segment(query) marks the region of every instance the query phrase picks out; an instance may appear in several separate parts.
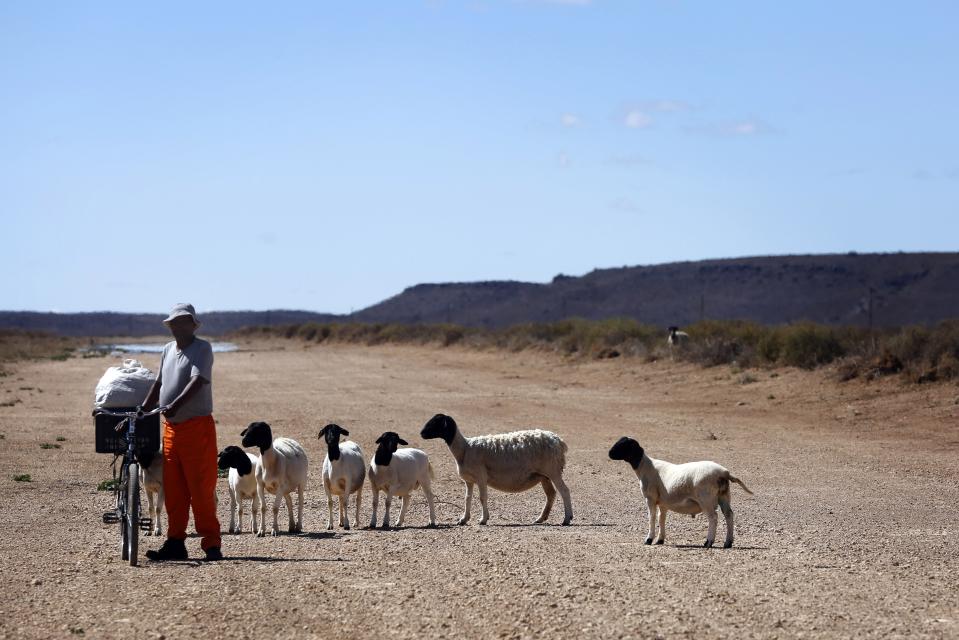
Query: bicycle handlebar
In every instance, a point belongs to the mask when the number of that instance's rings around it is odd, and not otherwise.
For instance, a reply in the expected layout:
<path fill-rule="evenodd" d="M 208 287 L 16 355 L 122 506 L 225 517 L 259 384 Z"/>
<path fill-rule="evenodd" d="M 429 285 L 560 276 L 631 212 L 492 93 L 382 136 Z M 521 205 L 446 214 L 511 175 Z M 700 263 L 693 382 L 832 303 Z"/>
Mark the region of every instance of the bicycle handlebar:
<path fill-rule="evenodd" d="M 149 412 L 145 412 L 139 407 L 134 411 L 115 411 L 105 408 L 99 408 L 94 410 L 94 415 L 102 414 L 116 417 L 141 419 L 147 417 L 166 411 L 169 408 L 166 406 L 159 406 Z"/>

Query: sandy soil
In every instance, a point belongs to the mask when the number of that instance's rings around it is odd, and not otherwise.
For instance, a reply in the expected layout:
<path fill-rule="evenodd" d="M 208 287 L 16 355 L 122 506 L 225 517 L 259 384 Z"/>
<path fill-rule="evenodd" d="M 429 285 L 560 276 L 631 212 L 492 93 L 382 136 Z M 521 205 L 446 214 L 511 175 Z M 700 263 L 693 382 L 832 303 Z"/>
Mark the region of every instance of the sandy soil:
<path fill-rule="evenodd" d="M 129 567 L 119 559 L 117 527 L 99 522 L 111 495 L 96 491 L 97 482 L 109 478 L 111 457 L 94 453 L 91 411 L 94 384 L 111 360 L 102 358 L 8 364 L 0 385 L 0 405 L 0 560 L 5 591 L 0 603 L 0 637 L 274 638 L 431 637 L 959 637 L 959 388 L 955 384 L 917 387 L 895 381 L 835 383 L 826 372 L 753 371 L 750 384 L 727 368 L 703 369 L 686 364 L 615 361 L 569 363 L 552 356 L 401 347 L 363 348 L 276 345 L 217 355 L 214 382 L 220 447 L 239 443 L 239 431 L 251 420 L 268 420 L 277 434 L 299 439 L 312 458 L 303 534 L 268 538 L 225 535 L 223 563 L 180 562 Z M 416 497 L 404 530 L 326 532 L 326 503 L 319 474 L 324 451 L 315 433 L 330 420 L 348 428 L 369 456 L 380 432 L 393 429 L 429 453 L 436 470 L 439 530 L 424 530 L 427 512 L 423 498 Z M 574 526 L 560 528 L 561 504 L 547 526 L 530 525 L 545 500 L 540 489 L 513 495 L 490 492 L 491 524 L 455 527 L 464 494 L 452 458 L 441 441 L 420 441 L 420 426 L 437 411 L 452 414 L 467 435 L 538 426 L 559 432 L 569 445 L 566 478 L 573 495 Z M 710 458 L 728 467 L 757 493 L 752 497 L 733 486 L 738 532 L 735 548 L 704 550 L 706 518 L 670 515 L 666 546 L 644 546 L 646 516 L 636 477 L 626 464 L 607 459 L 609 445 L 625 433 L 636 437 L 652 456 L 675 462 Z M 221 525 L 228 523 L 226 479 L 219 486 Z M 141 550 L 158 547 L 160 539 L 141 537 Z M 370 516 L 370 493 L 365 491 L 364 525 Z M 13 482 L 13 475 L 29 473 L 33 482 Z M 187 546 L 199 557 L 199 541 L 191 537 Z M 60 449 L 39 448 L 61 436 Z"/>

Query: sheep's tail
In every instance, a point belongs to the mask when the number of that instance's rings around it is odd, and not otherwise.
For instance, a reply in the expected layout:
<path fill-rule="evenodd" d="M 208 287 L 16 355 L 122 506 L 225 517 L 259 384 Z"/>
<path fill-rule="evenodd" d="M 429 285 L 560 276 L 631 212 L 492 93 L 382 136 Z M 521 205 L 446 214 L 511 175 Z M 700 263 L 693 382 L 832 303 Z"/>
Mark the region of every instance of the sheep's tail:
<path fill-rule="evenodd" d="M 428 473 L 431 480 L 435 479 L 434 470 L 432 465 L 431 462 L 428 462 Z"/>
<path fill-rule="evenodd" d="M 735 477 L 730 474 L 727 479 L 731 482 L 739 484 L 748 494 L 753 495 L 753 492 L 739 479 Z"/>

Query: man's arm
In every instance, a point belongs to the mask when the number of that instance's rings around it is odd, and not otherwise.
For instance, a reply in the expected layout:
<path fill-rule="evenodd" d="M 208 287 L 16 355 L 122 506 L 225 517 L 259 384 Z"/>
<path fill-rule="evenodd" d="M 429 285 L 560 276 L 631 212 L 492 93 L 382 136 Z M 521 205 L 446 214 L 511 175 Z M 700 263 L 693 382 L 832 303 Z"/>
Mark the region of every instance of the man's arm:
<path fill-rule="evenodd" d="M 199 375 L 192 377 L 178 397 L 173 400 L 164 414 L 168 419 L 172 419 L 182 405 L 195 395 L 204 385 L 210 383 Z"/>
<path fill-rule="evenodd" d="M 146 397 L 141 406 L 146 411 L 148 411 L 155 407 L 158 401 L 161 385 L 161 377 L 158 375 L 151 387 Z"/>

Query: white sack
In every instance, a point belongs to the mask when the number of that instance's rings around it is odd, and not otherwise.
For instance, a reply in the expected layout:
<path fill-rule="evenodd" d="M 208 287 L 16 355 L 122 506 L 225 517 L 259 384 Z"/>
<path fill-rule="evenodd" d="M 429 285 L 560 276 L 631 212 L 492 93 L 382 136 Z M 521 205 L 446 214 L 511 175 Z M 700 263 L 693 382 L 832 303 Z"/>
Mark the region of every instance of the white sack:
<path fill-rule="evenodd" d="M 95 395 L 95 407 L 101 408 L 134 407 L 140 405 L 145 399 L 155 379 L 156 375 L 136 359 L 124 359 L 122 366 L 109 367 L 96 386 Z"/>

